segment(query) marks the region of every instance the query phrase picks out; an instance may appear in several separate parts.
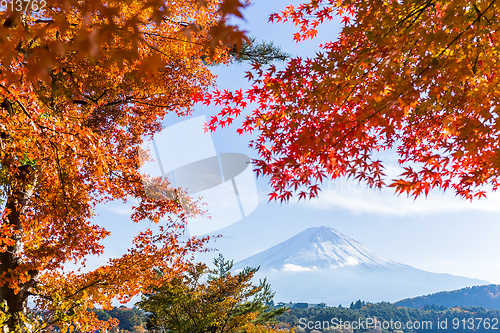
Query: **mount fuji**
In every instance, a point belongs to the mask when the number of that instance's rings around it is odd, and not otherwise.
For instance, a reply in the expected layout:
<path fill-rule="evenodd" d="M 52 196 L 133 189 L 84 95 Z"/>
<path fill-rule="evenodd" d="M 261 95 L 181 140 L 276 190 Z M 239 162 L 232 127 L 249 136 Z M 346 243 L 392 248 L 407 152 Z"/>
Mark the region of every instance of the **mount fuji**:
<path fill-rule="evenodd" d="M 254 278 L 267 278 L 272 288 L 276 292 L 275 301 L 317 303 L 324 302 L 330 305 L 347 305 L 359 299 L 373 302 L 386 301 L 393 302 L 402 299 L 441 291 L 458 289 L 469 286 L 489 284 L 485 281 L 444 274 L 433 273 L 417 269 L 385 258 L 369 250 L 356 241 L 332 228 L 323 226 L 308 229 L 285 241 L 235 264 L 234 269 L 238 270 L 247 267 L 261 267 Z"/>

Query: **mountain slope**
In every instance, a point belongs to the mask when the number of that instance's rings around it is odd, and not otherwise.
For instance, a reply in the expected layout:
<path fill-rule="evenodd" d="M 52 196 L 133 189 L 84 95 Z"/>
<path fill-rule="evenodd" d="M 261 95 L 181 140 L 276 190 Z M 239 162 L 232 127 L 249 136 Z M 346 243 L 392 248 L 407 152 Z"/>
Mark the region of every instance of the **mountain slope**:
<path fill-rule="evenodd" d="M 489 285 L 477 286 L 464 288 L 452 291 L 446 291 L 428 295 L 412 298 L 402 300 L 395 303 L 398 306 L 410 307 L 415 308 L 420 308 L 426 305 L 435 305 L 448 307 L 463 306 L 481 306 L 490 309 L 500 309 L 500 285 L 491 284 Z"/>
<path fill-rule="evenodd" d="M 423 271 L 385 258 L 369 250 L 356 241 L 331 228 L 323 227 L 310 228 L 285 241 L 235 264 L 234 269 L 242 269 L 246 267 L 261 267 L 255 278 L 267 278 L 276 294 L 275 301 L 285 301 L 317 303 L 324 302 L 330 305 L 347 304 L 358 299 L 374 302 L 383 301 L 395 301 L 410 297 L 442 291 L 462 288 L 468 286 L 487 284 L 485 281 Z"/>
<path fill-rule="evenodd" d="M 404 266 L 391 260 L 385 258 L 369 250 L 356 241 L 339 232 L 332 228 L 323 226 L 317 227 L 309 228 L 293 237 L 264 251 L 239 262 L 235 264 L 235 268 L 241 268 L 249 266 L 253 267 L 260 266 L 262 270 L 274 270 L 299 268 L 314 269 L 324 269 L 348 266 L 354 266 L 361 265 L 375 267 L 385 267 L 389 265 Z"/>

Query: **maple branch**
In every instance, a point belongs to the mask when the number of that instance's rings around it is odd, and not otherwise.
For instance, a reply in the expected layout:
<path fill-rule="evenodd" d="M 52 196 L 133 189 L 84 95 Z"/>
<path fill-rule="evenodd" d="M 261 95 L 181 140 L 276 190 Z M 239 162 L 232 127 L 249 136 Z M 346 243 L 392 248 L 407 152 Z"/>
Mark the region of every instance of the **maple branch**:
<path fill-rule="evenodd" d="M 130 96 L 129 96 L 122 100 L 121 100 L 110 102 L 104 105 L 104 107 L 107 107 L 116 105 L 126 103 L 133 99 L 134 97 L 134 95 Z"/>
<path fill-rule="evenodd" d="M 372 66 L 366 73 L 364 73 L 358 81 L 358 83 L 355 85 L 344 99 L 342 103 L 341 102 L 341 106 L 345 105 L 345 104 L 350 97 L 358 87 L 360 83 L 359 83 L 360 80 L 361 82 L 363 78 L 370 73 L 371 69 L 372 70 L 381 63 L 383 59 L 380 59 L 377 63 Z M 348 84 L 347 82 L 346 86 Z"/>
<path fill-rule="evenodd" d="M 399 26 L 403 24 L 405 21 L 413 16 L 418 13 L 418 14 L 417 18 L 408 26 L 411 26 L 426 9 L 431 5 L 434 0 L 428 0 L 421 6 L 425 6 L 422 9 L 418 8 L 411 12 L 404 18 L 402 19 L 393 26 L 387 33 L 382 36 L 382 39 L 386 37 L 388 35 Z"/>
<path fill-rule="evenodd" d="M 394 30 L 408 19 L 418 13 L 418 16 L 412 22 L 408 27 L 410 27 L 427 8 L 432 5 L 432 1 L 436 1 L 434 0 L 428 0 L 423 4 L 422 5 L 426 7 L 422 8 L 423 9 L 418 8 L 411 12 L 404 18 L 397 23 L 382 36 L 381 39 L 383 39 L 386 37 Z M 367 52 L 373 48 L 373 45 L 372 47 L 368 47 L 360 52 L 358 56 L 363 54 Z M 352 49 L 351 52 L 355 51 L 363 46 L 363 44 L 360 44 Z"/>
<path fill-rule="evenodd" d="M 16 98 L 16 102 L 21 108 L 24 113 L 32 120 L 33 120 L 31 116 L 27 111 L 23 104 Z M 12 96 L 14 96 L 10 90 L 2 84 L 0 84 L 0 88 L 1 87 Z M 10 108 L 10 111 L 12 111 L 12 108 Z"/>
<path fill-rule="evenodd" d="M 477 18 L 464 30 L 455 37 L 441 52 L 435 59 L 439 58 L 442 54 L 450 48 L 450 46 L 460 39 L 461 36 L 466 32 L 467 32 L 477 21 L 478 23 L 481 18 L 490 8 L 497 0 L 493 0 L 483 12 L 479 14 L 477 14 Z M 426 67 L 428 68 L 430 65 L 430 64 Z"/>
<path fill-rule="evenodd" d="M 200 43 L 194 42 L 188 39 L 182 39 L 173 37 L 169 37 L 158 34 L 147 32 L 140 32 L 143 34 L 152 37 L 156 37 L 164 39 L 172 40 L 182 42 L 191 44 L 198 45 L 202 46 L 204 44 Z"/>
<path fill-rule="evenodd" d="M 141 181 L 135 180 L 127 178 L 119 174 L 116 174 L 115 171 L 111 170 L 110 173 L 110 174 L 127 182 L 141 184 L 142 186 L 143 182 Z"/>
<path fill-rule="evenodd" d="M 482 99 L 477 102 L 477 104 L 481 105 L 482 102 L 494 88 L 498 86 L 500 82 L 500 80 L 496 80 L 498 81 L 488 89 L 488 90 L 484 95 Z M 464 141 L 470 137 L 473 133 L 475 131 L 470 131 L 463 139 Z M 482 125 L 480 124 L 476 125 L 471 125 L 476 129 L 478 128 Z M 457 105 L 458 104 L 458 100 L 457 102 L 453 105 Z"/>
<path fill-rule="evenodd" d="M 31 22 L 36 23 L 53 23 L 56 21 L 52 20 L 48 20 L 38 19 L 34 21 Z"/>
<path fill-rule="evenodd" d="M 170 19 L 167 17 L 163 17 L 163 20 L 166 21 L 179 25 L 183 27 L 187 27 L 189 24 L 190 23 L 184 22 L 180 22 Z"/>
<path fill-rule="evenodd" d="M 55 152 L 55 159 L 58 176 L 60 184 L 60 188 L 63 196 L 67 201 L 67 196 L 65 188 L 65 181 L 63 175 L 59 157 L 59 151 L 57 146 L 52 140 L 45 132 L 46 129 L 53 130 L 45 126 L 44 126 L 35 121 L 26 109 L 23 104 L 19 99 L 16 99 L 16 103 L 19 105 L 22 110 L 31 121 L 40 128 L 41 133 L 45 136 L 49 143 L 53 148 Z M 0 84 L 0 86 L 10 94 L 14 96 L 9 89 L 4 86 L 5 85 Z M 66 212 L 66 216 L 70 216 L 68 206 L 64 205 L 65 210 Z M 58 133 L 55 129 L 54 132 Z"/>
<path fill-rule="evenodd" d="M 95 103 L 99 103 L 97 102 L 110 90 L 106 88 L 100 96 L 96 98 L 92 98 L 88 95 L 84 94 L 81 92 L 80 91 L 80 95 L 91 101 Z M 75 103 L 80 104 L 84 103 L 87 104 L 86 102 L 77 100 L 74 100 Z"/>
<path fill-rule="evenodd" d="M 438 58 L 455 42 L 467 31 L 471 28 L 472 25 L 480 20 L 480 19 L 489 9 L 497 0 L 493 0 L 489 5 L 482 13 L 478 14 L 477 18 L 463 31 L 450 42 L 446 47 L 434 60 Z M 365 119 L 359 122 L 341 138 L 334 143 L 333 148 L 343 141 L 356 130 L 360 127 L 359 126 L 367 121 L 387 107 L 388 102 L 378 110 L 373 113 Z M 429 68 L 431 64 L 428 64 L 424 69 L 417 74 L 416 79 L 417 79 Z M 356 85 L 350 92 L 342 104 L 346 102 L 348 97 L 354 92 L 358 85 Z M 432 1 L 428 1 L 427 3 L 428 5 L 422 10 L 424 10 L 429 6 Z M 415 14 L 414 12 L 411 16 L 407 16 L 403 21 Z M 391 31 L 398 26 L 397 25 L 388 32 L 385 36 Z M 402 96 L 403 92 L 398 95 L 398 98 Z M 367 74 L 365 73 L 362 77 Z M 372 68 L 376 66 L 375 64 Z"/>
<path fill-rule="evenodd" d="M 473 68 L 473 72 L 476 76 L 476 69 L 478 62 L 479 57 L 479 53 L 478 53 L 475 59 Z"/>
<path fill-rule="evenodd" d="M 411 58 L 411 55 L 413 51 L 417 45 L 419 41 L 418 42 L 418 38 L 414 43 L 412 47 L 407 51 L 407 56 L 405 61 L 402 67 L 402 68 L 406 68 L 406 67 L 408 63 Z"/>
<path fill-rule="evenodd" d="M 359 121 L 357 121 L 356 125 L 349 130 L 345 135 L 334 143 L 333 146 L 334 147 L 336 146 L 343 141 L 351 134 L 362 124 L 363 124 L 374 116 L 379 113 L 388 106 L 389 102 L 386 102 L 384 106 L 383 106 L 379 109 L 373 113 L 363 120 Z M 400 93 L 398 96 L 398 98 L 402 96 L 403 94 L 404 93 Z"/>
<path fill-rule="evenodd" d="M 88 105 L 88 102 L 80 100 L 73 100 L 73 103 L 80 105 Z"/>
<path fill-rule="evenodd" d="M 92 287 L 100 283 L 102 283 L 102 286 L 108 286 L 109 284 L 105 282 L 101 279 L 97 279 L 97 280 L 77 290 L 73 293 L 71 295 L 67 296 L 67 298 L 71 298 L 75 296 L 83 291 Z"/>
<path fill-rule="evenodd" d="M 496 1 L 497 0 L 493 0 L 488 6 L 482 13 L 478 14 L 477 18 L 464 30 L 458 35 L 449 43 L 447 45 L 433 60 L 416 75 L 416 78 L 418 78 L 435 62 L 436 62 L 439 57 L 444 54 L 445 51 L 449 49 L 451 45 L 458 41 L 461 36 L 471 28 L 474 24 L 480 20 L 480 19 L 489 9 Z"/>
<path fill-rule="evenodd" d="M 131 102 L 132 102 L 144 105 L 155 107 L 165 108 L 169 108 L 177 106 L 182 106 L 182 105 L 178 103 L 167 105 L 154 104 L 145 102 L 142 102 L 136 99 L 132 99 Z"/>
<path fill-rule="evenodd" d="M 143 40 L 144 44 L 153 50 L 161 54 L 169 59 L 173 62 L 175 63 L 175 60 L 169 55 L 155 47 L 148 42 L 144 39 Z"/>
<path fill-rule="evenodd" d="M 73 133 L 65 132 L 61 132 L 51 128 L 44 125 L 39 124 L 37 121 L 36 122 L 20 100 L 16 98 L 16 104 L 18 104 L 21 109 L 26 116 L 37 126 L 43 131 L 44 129 L 52 131 L 59 134 L 61 133 L 63 134 L 74 135 Z M 5 85 L 0 84 L 0 86 L 10 94 L 14 96 L 10 91 L 9 89 L 4 86 Z M 46 136 L 46 137 L 50 142 L 50 140 L 51 139 Z M 12 109 L 9 110 L 12 111 Z"/>
<path fill-rule="evenodd" d="M 43 328 L 44 329 L 59 322 L 64 316 L 64 314 L 66 314 L 70 311 L 75 309 L 79 304 L 72 303 L 67 306 L 62 308 L 58 311 L 59 315 L 55 317 L 51 312 L 52 318 L 50 321 L 48 318 L 43 320 L 40 324 L 36 329 L 37 330 L 32 330 L 32 332 L 36 332 L 38 331 L 43 332 Z M 44 295 L 35 295 L 37 296 L 46 299 L 50 301 L 54 301 L 54 298 Z M 50 314 L 49 317 L 50 319 Z"/>

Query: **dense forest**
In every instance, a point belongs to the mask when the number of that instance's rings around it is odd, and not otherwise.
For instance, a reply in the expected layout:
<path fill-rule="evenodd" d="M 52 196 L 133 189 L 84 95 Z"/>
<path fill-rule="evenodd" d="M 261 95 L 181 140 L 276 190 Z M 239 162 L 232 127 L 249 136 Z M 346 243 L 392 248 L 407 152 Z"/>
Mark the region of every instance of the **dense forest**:
<path fill-rule="evenodd" d="M 323 307 L 291 309 L 278 318 L 282 325 L 287 324 L 298 327 L 297 333 L 306 332 L 323 332 L 327 333 L 334 332 L 418 332 L 489 332 L 500 329 L 499 319 L 500 315 L 500 310 L 488 310 L 482 307 L 459 307 L 449 308 L 434 305 L 425 307 L 421 309 L 401 307 L 385 302 L 373 304 L 359 301 L 347 308 L 343 307 Z"/>
<path fill-rule="evenodd" d="M 99 320 L 107 320 L 111 318 L 116 318 L 119 322 L 118 327 L 111 331 L 117 332 L 118 330 L 123 333 L 131 332 L 134 333 L 144 333 L 146 330 L 145 320 L 145 316 L 143 312 L 136 307 L 130 308 L 123 306 L 115 307 L 110 310 L 97 309 L 93 309 L 93 312 L 95 312 Z"/>
<path fill-rule="evenodd" d="M 454 307 L 450 308 L 434 305 L 427 305 L 420 309 L 403 307 L 385 302 L 373 304 L 358 300 L 349 307 L 330 307 L 320 306 L 312 308 L 297 308 L 289 309 L 278 318 L 278 327 L 296 327 L 296 333 L 316 333 L 320 332 L 329 333 L 394 332 L 452 332 L 456 333 L 467 332 L 490 332 L 500 330 L 500 310 L 488 310 L 483 307 Z M 145 332 L 145 315 L 137 307 L 129 308 L 122 306 L 111 310 L 93 309 L 99 319 L 106 320 L 112 317 L 119 320 L 118 330 L 124 333 L 128 332 L 139 333 Z"/>
<path fill-rule="evenodd" d="M 482 306 L 488 309 L 500 309 L 500 285 L 490 284 L 491 285 L 474 286 L 452 291 L 446 291 L 428 295 L 406 299 L 396 302 L 396 305 L 401 306 L 417 308 L 420 308 L 426 305 L 431 305 L 433 304 L 446 307 L 461 306 Z"/>

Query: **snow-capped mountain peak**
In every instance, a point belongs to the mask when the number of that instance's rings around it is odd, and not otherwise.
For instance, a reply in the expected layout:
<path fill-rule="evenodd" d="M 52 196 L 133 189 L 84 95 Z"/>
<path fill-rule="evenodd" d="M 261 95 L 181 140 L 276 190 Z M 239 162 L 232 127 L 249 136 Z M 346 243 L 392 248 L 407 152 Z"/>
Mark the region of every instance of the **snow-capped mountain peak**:
<path fill-rule="evenodd" d="M 299 302 L 326 303 L 331 305 L 348 304 L 354 300 L 361 299 L 371 301 L 395 301 L 405 298 L 475 285 L 489 283 L 485 281 L 456 276 L 428 272 L 387 259 L 369 250 L 356 241 L 331 228 L 323 226 L 307 229 L 293 237 L 266 250 L 233 265 L 236 270 L 248 267 L 261 267 L 253 279 L 267 278 L 276 294 L 276 300 Z"/>
<path fill-rule="evenodd" d="M 235 264 L 235 268 L 252 267 L 260 266 L 261 269 L 270 270 L 310 271 L 315 270 L 349 266 L 374 266 L 401 265 L 369 250 L 354 240 L 330 227 L 322 226 L 307 229 L 293 237 L 267 250 L 246 259 Z"/>

